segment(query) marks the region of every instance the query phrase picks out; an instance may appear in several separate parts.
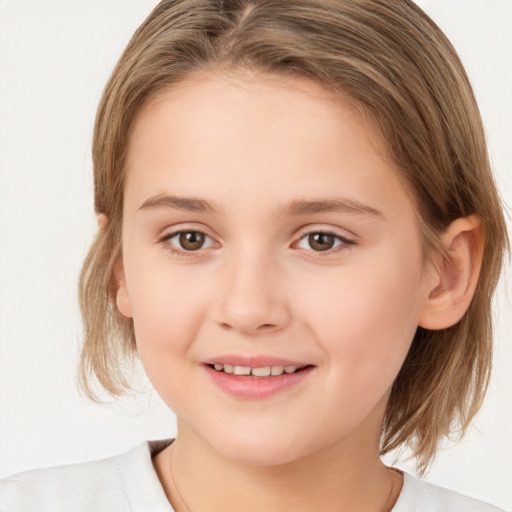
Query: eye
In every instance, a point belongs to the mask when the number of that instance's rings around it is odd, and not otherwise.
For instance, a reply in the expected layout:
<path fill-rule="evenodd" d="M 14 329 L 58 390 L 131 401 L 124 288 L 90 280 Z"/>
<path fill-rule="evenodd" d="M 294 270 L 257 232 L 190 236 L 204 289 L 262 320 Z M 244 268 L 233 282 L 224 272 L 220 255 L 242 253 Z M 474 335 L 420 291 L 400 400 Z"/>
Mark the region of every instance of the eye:
<path fill-rule="evenodd" d="M 323 232 L 311 232 L 302 237 L 297 244 L 299 248 L 311 250 L 317 252 L 323 252 L 338 248 L 340 246 L 353 244 L 354 242 L 339 235 L 333 233 Z"/>
<path fill-rule="evenodd" d="M 213 245 L 213 239 L 201 231 L 187 230 L 183 230 L 171 234 L 164 237 L 161 241 L 169 245 L 177 252 L 192 252 L 201 249 L 207 248 Z"/>

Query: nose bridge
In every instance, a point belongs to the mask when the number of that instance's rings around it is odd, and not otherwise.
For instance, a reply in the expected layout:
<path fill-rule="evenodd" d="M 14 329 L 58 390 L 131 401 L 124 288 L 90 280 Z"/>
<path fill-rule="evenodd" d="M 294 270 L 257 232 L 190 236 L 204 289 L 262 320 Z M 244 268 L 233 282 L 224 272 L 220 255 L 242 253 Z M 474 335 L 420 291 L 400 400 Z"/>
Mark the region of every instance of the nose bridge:
<path fill-rule="evenodd" d="M 222 325 L 245 333 L 278 330 L 284 327 L 289 321 L 289 306 L 287 302 L 286 291 L 282 281 L 283 274 L 277 257 L 267 250 L 261 248 L 257 249 L 251 248 L 234 248 L 224 262 L 225 267 L 223 273 L 224 281 L 215 314 L 215 321 Z"/>

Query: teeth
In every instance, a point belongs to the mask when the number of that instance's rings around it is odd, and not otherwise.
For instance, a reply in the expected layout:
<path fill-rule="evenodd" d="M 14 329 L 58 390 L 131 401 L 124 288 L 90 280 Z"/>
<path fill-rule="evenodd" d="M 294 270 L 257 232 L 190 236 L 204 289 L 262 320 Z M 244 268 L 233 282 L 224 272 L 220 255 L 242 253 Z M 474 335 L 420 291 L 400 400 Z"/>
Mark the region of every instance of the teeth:
<path fill-rule="evenodd" d="M 269 367 L 265 367 L 261 368 L 253 368 L 251 374 L 258 377 L 267 377 L 271 375 L 271 368 Z"/>
<path fill-rule="evenodd" d="M 251 373 L 251 369 L 250 367 L 236 366 L 234 368 L 234 374 L 237 375 L 250 375 Z"/>
<path fill-rule="evenodd" d="M 297 371 L 301 367 L 289 365 L 287 366 L 271 366 L 254 368 L 242 366 L 235 366 L 227 364 L 214 363 L 213 366 L 215 370 L 230 374 L 242 376 L 266 377 L 271 376 L 278 376 L 284 373 L 291 374 Z"/>

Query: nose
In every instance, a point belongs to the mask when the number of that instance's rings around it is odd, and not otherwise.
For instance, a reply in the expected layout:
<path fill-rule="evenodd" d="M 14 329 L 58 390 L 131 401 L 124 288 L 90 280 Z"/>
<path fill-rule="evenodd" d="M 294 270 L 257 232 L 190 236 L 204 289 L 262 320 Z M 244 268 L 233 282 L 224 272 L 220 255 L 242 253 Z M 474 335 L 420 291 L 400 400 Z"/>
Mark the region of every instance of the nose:
<path fill-rule="evenodd" d="M 231 329 L 249 335 L 278 331 L 284 328 L 289 324 L 291 316 L 284 280 L 277 264 L 268 257 L 261 255 L 249 255 L 245 254 L 230 259 L 225 262 L 225 270 L 222 274 L 223 281 L 220 287 L 221 292 L 215 305 L 213 313 L 213 318 L 215 322 L 225 329 Z"/>

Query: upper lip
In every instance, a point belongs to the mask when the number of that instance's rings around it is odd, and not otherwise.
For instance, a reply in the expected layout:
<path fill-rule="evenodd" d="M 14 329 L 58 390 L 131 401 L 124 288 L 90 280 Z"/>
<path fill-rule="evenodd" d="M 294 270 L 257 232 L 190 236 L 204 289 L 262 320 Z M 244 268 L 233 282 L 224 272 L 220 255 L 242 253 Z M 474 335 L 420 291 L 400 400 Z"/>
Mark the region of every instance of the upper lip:
<path fill-rule="evenodd" d="M 229 354 L 209 358 L 203 363 L 208 365 L 219 364 L 226 364 L 234 366 L 238 366 L 254 368 L 259 368 L 275 366 L 294 366 L 301 367 L 310 365 L 312 363 L 292 359 L 288 359 L 266 355 L 254 355 L 252 356 Z"/>

